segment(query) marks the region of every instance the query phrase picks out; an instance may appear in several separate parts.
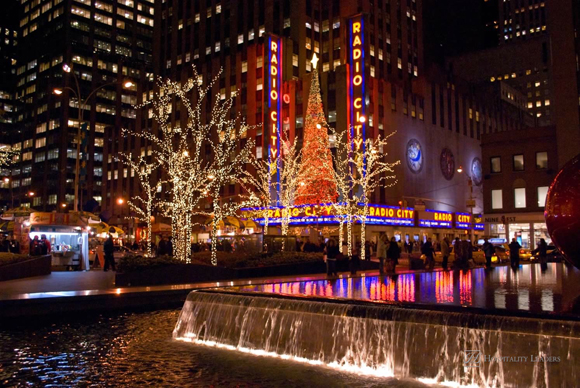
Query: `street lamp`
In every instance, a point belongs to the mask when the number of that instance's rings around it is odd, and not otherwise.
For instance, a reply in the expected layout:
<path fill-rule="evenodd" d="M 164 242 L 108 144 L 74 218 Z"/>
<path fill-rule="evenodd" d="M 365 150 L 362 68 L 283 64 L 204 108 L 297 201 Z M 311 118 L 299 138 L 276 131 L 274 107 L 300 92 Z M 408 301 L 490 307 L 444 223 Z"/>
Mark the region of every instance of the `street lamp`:
<path fill-rule="evenodd" d="M 117 81 L 104 84 L 92 90 L 84 100 L 81 97 L 81 91 L 78 79 L 70 66 L 66 63 L 61 67 L 65 73 L 71 74 L 75 82 L 76 90 L 70 87 L 58 88 L 53 89 L 53 93 L 60 96 L 64 93 L 64 89 L 67 89 L 75 95 L 78 103 L 78 127 L 76 141 L 75 179 L 74 184 L 75 193 L 74 194 L 74 205 L 73 210 L 78 212 L 79 208 L 78 204 L 79 202 L 79 186 L 80 164 L 81 129 L 84 119 L 84 113 L 83 108 L 94 94 L 101 89 L 108 86 L 117 84 Z M 126 88 L 132 88 L 135 84 L 131 81 L 126 81 L 121 85 Z"/>
<path fill-rule="evenodd" d="M 119 205 L 123 205 L 125 201 L 123 198 L 119 198 L 118 197 L 117 202 Z"/>
<path fill-rule="evenodd" d="M 468 201 L 467 202 L 467 207 L 470 208 L 470 219 L 471 223 L 470 234 L 470 239 L 473 245 L 474 235 L 473 227 L 474 227 L 473 209 L 475 206 L 475 201 L 473 197 L 473 183 L 472 179 L 470 175 L 466 173 L 468 184 L 470 191 L 470 196 Z M 461 165 L 457 169 L 458 174 L 459 173 L 463 173 L 463 169 Z"/>
<path fill-rule="evenodd" d="M 62 203 L 61 206 L 63 209 L 67 207 L 67 204 L 66 203 Z"/>

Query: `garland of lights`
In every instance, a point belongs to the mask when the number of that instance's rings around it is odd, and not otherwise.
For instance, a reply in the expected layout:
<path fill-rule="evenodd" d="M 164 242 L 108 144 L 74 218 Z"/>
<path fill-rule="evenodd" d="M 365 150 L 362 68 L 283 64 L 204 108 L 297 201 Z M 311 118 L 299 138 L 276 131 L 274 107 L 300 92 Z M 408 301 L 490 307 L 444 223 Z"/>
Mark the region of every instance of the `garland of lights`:
<path fill-rule="evenodd" d="M 250 161 L 255 170 L 255 174 L 247 170 L 242 171 L 242 176 L 240 180 L 240 184 L 245 191 L 239 196 L 250 202 L 257 203 L 259 207 L 250 214 L 250 218 L 263 218 L 264 222 L 263 230 L 263 234 L 268 234 L 269 218 L 269 206 L 273 203 L 272 194 L 272 190 L 276 188 L 272 181 L 272 175 L 276 173 L 277 156 L 271 165 L 268 160 L 259 160 L 255 158 Z"/>

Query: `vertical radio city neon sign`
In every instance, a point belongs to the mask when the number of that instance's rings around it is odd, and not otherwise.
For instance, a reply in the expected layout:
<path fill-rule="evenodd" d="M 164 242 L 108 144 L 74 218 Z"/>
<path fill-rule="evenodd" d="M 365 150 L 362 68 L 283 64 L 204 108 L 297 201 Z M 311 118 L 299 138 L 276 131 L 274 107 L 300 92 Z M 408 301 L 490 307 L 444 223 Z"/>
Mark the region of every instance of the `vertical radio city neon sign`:
<path fill-rule="evenodd" d="M 264 137 L 268 154 L 268 158 L 271 168 L 274 167 L 273 163 L 280 154 L 282 110 L 282 39 L 273 36 L 269 36 L 267 42 L 266 55 L 264 56 L 266 63 L 263 70 L 268 74 L 265 78 L 267 83 L 267 108 L 266 112 L 267 116 L 264 121 Z M 277 182 L 280 181 L 279 171 L 276 171 Z"/>
<path fill-rule="evenodd" d="M 365 87 L 364 64 L 364 22 L 362 16 L 357 16 L 349 21 L 349 45 L 348 43 L 349 53 L 348 84 L 349 90 L 349 101 L 348 105 L 349 113 L 350 138 L 354 141 L 356 150 L 360 150 L 362 144 L 364 148 L 365 131 L 366 125 L 364 95 Z"/>

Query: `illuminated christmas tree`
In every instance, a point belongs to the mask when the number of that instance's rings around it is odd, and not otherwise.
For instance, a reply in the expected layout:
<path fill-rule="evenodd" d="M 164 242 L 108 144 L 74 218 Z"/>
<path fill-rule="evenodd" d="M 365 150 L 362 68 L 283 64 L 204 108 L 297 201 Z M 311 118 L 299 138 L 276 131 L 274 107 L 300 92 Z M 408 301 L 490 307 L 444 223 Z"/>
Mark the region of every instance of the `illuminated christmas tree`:
<path fill-rule="evenodd" d="M 304 126 L 304 142 L 302 152 L 302 162 L 299 174 L 299 183 L 296 194 L 295 205 L 332 203 L 336 201 L 338 195 L 336 184 L 333 178 L 332 154 L 329 148 L 328 126 L 325 117 L 320 91 L 320 86 L 316 64 L 318 60 L 315 54 L 312 60 L 313 68 L 312 78 Z"/>

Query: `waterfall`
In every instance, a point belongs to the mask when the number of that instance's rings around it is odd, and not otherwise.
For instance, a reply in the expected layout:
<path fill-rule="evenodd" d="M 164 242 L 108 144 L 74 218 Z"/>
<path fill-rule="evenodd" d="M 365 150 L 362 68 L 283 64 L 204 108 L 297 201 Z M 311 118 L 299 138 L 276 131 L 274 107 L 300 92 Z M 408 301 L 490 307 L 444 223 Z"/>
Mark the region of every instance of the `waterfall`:
<path fill-rule="evenodd" d="M 401 308 L 396 306 L 367 303 L 356 304 L 332 301 L 326 302 L 230 293 L 193 291 L 187 298 L 173 333 L 175 339 L 250 353 L 323 365 L 355 373 L 412 378 L 425 382 L 452 383 L 461 385 L 500 387 L 519 386 L 535 387 L 572 386 L 578 381 L 580 361 L 580 322 L 546 320 Z"/>

